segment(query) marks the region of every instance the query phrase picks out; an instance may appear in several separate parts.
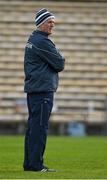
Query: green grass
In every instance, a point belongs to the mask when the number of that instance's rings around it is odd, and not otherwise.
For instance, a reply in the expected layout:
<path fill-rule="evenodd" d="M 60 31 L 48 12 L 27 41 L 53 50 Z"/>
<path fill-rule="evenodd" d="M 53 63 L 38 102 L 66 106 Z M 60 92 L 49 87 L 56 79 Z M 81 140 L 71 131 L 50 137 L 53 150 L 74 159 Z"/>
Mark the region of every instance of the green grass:
<path fill-rule="evenodd" d="M 0 136 L 0 178 L 3 179 L 107 179 L 107 137 L 86 137 L 82 138 L 64 137 L 48 137 L 47 145 L 45 155 L 45 164 L 51 168 L 54 168 L 58 170 L 58 172 L 50 173 L 28 172 L 24 172 L 22 167 L 23 159 L 23 151 L 24 137 L 22 136 Z"/>

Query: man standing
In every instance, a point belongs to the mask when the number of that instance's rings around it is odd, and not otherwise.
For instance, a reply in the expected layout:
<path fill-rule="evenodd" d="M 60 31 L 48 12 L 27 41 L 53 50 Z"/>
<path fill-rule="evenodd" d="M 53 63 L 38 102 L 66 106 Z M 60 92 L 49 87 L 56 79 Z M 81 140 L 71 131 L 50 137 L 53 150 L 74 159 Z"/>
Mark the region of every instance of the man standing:
<path fill-rule="evenodd" d="M 25 153 L 24 162 L 23 166 L 25 171 L 33 171 L 48 172 L 52 172 L 53 170 L 48 168 L 44 165 L 43 158 L 44 153 L 46 144 L 48 125 L 49 119 L 51 112 L 53 104 L 53 99 L 54 93 L 56 90 L 58 86 L 58 72 L 62 71 L 64 68 L 64 59 L 60 54 L 56 48 L 54 43 L 49 39 L 49 35 L 52 34 L 52 30 L 54 26 L 55 22 L 55 18 L 54 15 L 45 9 L 41 9 L 36 15 L 35 21 L 37 28 L 30 36 L 26 45 L 25 50 L 24 64 L 25 78 L 25 85 L 24 89 L 27 94 L 27 101 L 29 117 L 28 120 L 26 133 L 25 138 Z"/>

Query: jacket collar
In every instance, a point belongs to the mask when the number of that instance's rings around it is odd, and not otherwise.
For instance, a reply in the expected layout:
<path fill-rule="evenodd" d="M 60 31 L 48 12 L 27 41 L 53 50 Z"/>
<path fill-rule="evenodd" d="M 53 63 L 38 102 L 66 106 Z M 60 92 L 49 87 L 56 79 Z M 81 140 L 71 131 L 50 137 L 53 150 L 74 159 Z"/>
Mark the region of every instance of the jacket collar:
<path fill-rule="evenodd" d="M 35 32 L 39 34 L 43 35 L 47 37 L 48 35 L 48 33 L 42 31 L 36 30 Z"/>

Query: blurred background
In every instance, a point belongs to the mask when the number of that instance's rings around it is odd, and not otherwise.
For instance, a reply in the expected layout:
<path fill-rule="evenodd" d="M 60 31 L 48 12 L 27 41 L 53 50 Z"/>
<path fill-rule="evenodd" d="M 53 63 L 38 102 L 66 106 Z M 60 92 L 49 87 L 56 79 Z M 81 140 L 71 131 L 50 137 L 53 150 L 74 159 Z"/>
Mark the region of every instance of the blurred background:
<path fill-rule="evenodd" d="M 92 0 L 75 0 L 63 1 L 59 0 L 55 1 L 35 0 L 0 0 L 0 134 L 24 134 L 28 115 L 26 103 L 26 95 L 23 90 L 24 82 L 23 62 L 24 58 L 24 48 L 27 40 L 31 32 L 36 28 L 34 21 L 36 12 L 42 8 L 47 8 L 55 14 L 56 18 L 56 25 L 51 39 L 56 43 L 57 47 L 66 59 L 65 70 L 60 73 L 60 81 L 58 90 L 55 94 L 55 98 L 53 110 L 50 120 L 49 134 L 60 135 L 78 136 L 99 135 L 107 135 L 107 1 L 99 0 L 96 1 Z"/>

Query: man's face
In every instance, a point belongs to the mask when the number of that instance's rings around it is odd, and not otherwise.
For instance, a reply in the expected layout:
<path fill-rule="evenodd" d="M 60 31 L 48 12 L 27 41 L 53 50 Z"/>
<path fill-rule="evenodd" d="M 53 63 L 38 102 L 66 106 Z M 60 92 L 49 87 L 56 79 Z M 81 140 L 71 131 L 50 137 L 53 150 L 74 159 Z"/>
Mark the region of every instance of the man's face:
<path fill-rule="evenodd" d="M 52 19 L 49 19 L 45 22 L 39 27 L 40 30 L 47 33 L 48 35 L 52 34 L 52 31 L 55 24 L 55 22 L 54 18 L 50 18 Z"/>

